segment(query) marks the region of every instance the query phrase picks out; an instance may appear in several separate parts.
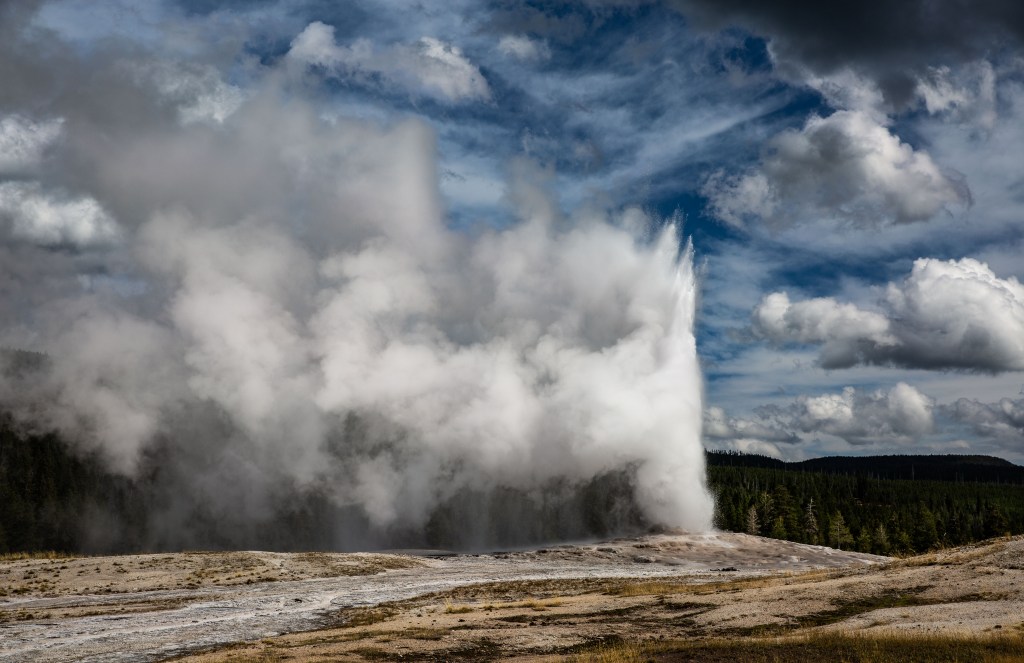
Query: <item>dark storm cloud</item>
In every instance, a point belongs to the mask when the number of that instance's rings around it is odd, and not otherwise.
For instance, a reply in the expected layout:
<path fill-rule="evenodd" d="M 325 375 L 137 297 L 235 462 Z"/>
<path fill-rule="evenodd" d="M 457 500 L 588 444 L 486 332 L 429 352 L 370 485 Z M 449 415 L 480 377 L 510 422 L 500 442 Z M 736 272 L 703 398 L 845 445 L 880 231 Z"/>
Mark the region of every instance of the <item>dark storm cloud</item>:
<path fill-rule="evenodd" d="M 773 52 L 782 66 L 803 66 L 820 75 L 826 75 L 848 66 L 853 66 L 872 76 L 885 92 L 887 100 L 896 105 L 908 102 L 915 88 L 915 74 L 930 65 L 952 64 L 986 56 L 1003 47 L 1019 47 L 1024 36 L 1024 4 L 1014 0 L 984 0 L 973 2 L 962 0 L 910 0 L 898 2 L 847 0 L 825 3 L 809 0 L 787 0 L 779 2 L 759 2 L 755 0 L 675 0 L 672 4 L 700 25 L 715 28 L 737 26 L 771 38 Z"/>

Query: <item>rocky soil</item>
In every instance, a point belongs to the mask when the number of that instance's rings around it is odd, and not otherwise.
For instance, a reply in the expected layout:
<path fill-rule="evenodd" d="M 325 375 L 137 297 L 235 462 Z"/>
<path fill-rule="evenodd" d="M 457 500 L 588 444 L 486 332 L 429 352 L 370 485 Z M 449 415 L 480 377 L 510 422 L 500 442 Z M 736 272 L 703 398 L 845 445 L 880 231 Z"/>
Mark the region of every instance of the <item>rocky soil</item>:
<path fill-rule="evenodd" d="M 152 661 L 184 656 L 197 661 L 247 660 L 492 659 L 541 660 L 592 647 L 596 642 L 725 636 L 746 637 L 833 630 L 890 631 L 984 635 L 1024 628 L 1024 537 L 899 560 L 736 534 L 686 534 L 678 533 L 523 551 L 469 555 L 204 553 L 0 561 L 0 661 Z"/>

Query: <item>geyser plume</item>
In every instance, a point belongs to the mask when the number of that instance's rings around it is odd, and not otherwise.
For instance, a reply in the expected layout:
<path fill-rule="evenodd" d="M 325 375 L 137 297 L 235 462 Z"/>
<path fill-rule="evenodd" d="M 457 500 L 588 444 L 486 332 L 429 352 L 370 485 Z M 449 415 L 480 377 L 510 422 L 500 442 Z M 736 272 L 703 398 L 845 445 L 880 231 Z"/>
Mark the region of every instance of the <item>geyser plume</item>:
<path fill-rule="evenodd" d="M 23 423 L 56 428 L 82 451 L 96 451 L 119 473 L 138 478 L 151 521 L 137 546 L 212 545 L 195 523 L 217 531 L 222 545 L 290 546 L 263 531 L 283 507 L 301 515 L 309 527 L 331 527 L 334 548 L 428 542 L 470 545 L 602 533 L 623 525 L 642 523 L 709 529 L 713 504 L 705 488 L 701 427 L 701 384 L 692 328 L 696 294 L 690 249 L 681 250 L 677 228 L 632 209 L 611 213 L 586 209 L 564 216 L 547 190 L 545 172 L 526 163 L 512 165 L 506 199 L 517 221 L 472 232 L 449 229 L 442 207 L 433 132 L 417 119 L 385 125 L 319 116 L 313 104 L 273 80 L 216 121 L 184 121 L 142 76 L 115 83 L 154 106 L 147 122 L 117 122 L 101 104 L 82 109 L 54 108 L 39 153 L 53 157 L 27 165 L 23 177 L 76 183 L 87 195 L 33 185 L 33 195 L 88 201 L 92 217 L 79 221 L 72 208 L 41 218 L 20 207 L 4 226 L 4 279 L 30 284 L 0 302 L 6 321 L 0 344 L 46 352 L 48 369 L 4 377 L 4 399 Z M 94 223 L 102 213 L 105 233 L 91 234 L 75 223 Z"/>

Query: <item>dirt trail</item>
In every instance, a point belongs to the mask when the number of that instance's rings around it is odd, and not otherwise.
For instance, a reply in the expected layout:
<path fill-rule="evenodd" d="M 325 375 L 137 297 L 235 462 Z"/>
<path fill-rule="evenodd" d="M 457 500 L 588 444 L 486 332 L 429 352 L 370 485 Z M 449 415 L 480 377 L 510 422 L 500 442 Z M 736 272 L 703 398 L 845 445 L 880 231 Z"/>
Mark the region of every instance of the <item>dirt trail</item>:
<path fill-rule="evenodd" d="M 153 661 L 215 646 L 315 628 L 340 609 L 398 601 L 478 583 L 554 579 L 686 577 L 697 583 L 721 578 L 817 568 L 874 565 L 886 559 L 736 534 L 667 534 L 581 545 L 563 545 L 531 551 L 425 558 L 406 555 L 334 554 L 215 553 L 34 560 L 0 563 L 0 585 L 8 595 L 0 600 L 0 661 Z"/>

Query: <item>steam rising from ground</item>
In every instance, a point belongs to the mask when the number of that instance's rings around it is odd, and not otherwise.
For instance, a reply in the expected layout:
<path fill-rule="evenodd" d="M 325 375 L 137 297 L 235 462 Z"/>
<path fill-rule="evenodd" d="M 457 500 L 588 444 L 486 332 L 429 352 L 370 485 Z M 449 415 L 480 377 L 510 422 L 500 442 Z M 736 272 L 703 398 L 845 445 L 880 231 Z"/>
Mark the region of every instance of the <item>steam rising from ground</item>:
<path fill-rule="evenodd" d="M 64 288 L 26 322 L 3 331 L 6 342 L 47 352 L 51 368 L 29 386 L 17 384 L 27 418 L 53 425 L 84 448 L 97 449 L 122 474 L 161 478 L 158 504 L 165 543 L 188 545 L 184 524 L 199 513 L 226 529 L 256 529 L 285 498 L 316 493 L 347 519 L 336 547 L 423 540 L 415 534 L 437 524 L 439 510 L 477 521 L 512 510 L 476 509 L 465 500 L 515 494 L 520 513 L 562 513 L 551 501 L 579 504 L 579 491 L 602 481 L 625 481 L 628 505 L 610 504 L 602 526 L 557 521 L 529 530 L 532 537 L 581 535 L 633 520 L 701 530 L 710 527 L 712 504 L 704 486 L 700 380 L 692 328 L 696 290 L 689 249 L 680 253 L 677 231 L 633 209 L 612 214 L 585 210 L 565 218 L 546 190 L 545 172 L 523 163 L 509 175 L 508 203 L 519 221 L 502 229 L 460 233 L 447 228 L 439 194 L 433 133 L 416 119 L 387 126 L 320 118 L 302 102 L 271 90 L 250 98 L 222 122 L 185 123 L 106 144 L 94 180 L 103 206 L 117 221 L 114 269 Z M 74 140 L 75 123 L 67 122 L 68 144 L 82 158 L 91 146 Z M 62 219 L 63 239 L 75 242 L 74 219 Z M 494 525 L 479 528 L 478 544 L 496 539 Z M 23 241 L 12 252 L 46 251 Z"/>

